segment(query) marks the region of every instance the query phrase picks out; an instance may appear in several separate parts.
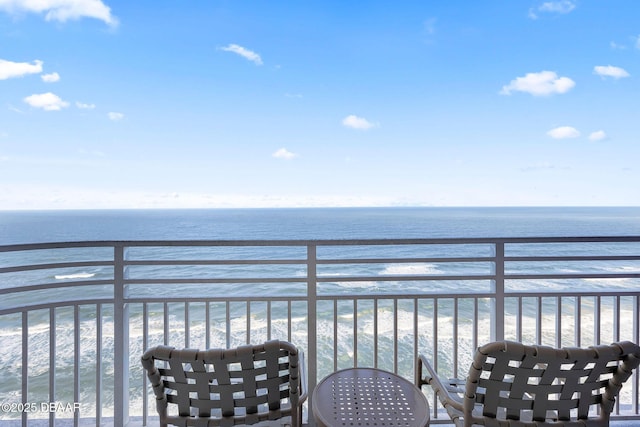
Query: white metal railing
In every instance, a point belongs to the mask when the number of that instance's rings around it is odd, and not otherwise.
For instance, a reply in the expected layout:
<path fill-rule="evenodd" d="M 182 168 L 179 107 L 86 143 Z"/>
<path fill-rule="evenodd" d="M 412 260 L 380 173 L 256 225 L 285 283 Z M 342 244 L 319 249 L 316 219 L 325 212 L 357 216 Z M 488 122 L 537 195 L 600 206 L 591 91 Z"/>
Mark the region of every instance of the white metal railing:
<path fill-rule="evenodd" d="M 438 369 L 453 376 L 465 375 L 475 347 L 490 340 L 507 339 L 558 346 L 582 346 L 625 339 L 639 342 L 640 237 L 537 238 L 280 241 L 128 241 L 55 243 L 0 246 L 0 367 L 3 373 L 0 389 L 0 420 L 26 425 L 28 420 L 44 420 L 53 426 L 58 419 L 70 420 L 76 426 L 95 419 L 95 425 L 146 424 L 156 410 L 138 359 L 146 348 L 162 343 L 181 347 L 227 347 L 273 339 L 286 339 L 305 351 L 310 388 L 331 371 L 352 366 L 373 366 L 391 370 L 413 380 L 416 353 L 428 354 Z M 621 399 L 615 414 L 621 418 L 640 419 L 638 377 L 634 375 Z"/>

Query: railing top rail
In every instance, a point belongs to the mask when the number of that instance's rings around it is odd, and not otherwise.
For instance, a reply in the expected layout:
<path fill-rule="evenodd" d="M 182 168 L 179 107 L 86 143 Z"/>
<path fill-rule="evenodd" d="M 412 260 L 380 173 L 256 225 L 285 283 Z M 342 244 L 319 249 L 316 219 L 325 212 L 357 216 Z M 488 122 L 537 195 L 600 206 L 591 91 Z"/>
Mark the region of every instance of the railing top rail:
<path fill-rule="evenodd" d="M 627 236 L 589 236 L 525 237 L 481 237 L 459 238 L 455 237 L 439 238 L 359 239 L 308 239 L 280 240 L 276 239 L 268 240 L 139 240 L 81 241 L 34 243 L 0 245 L 0 252 L 25 251 L 31 250 L 48 249 L 95 247 L 139 247 L 162 246 L 298 246 L 350 246 L 385 245 L 450 244 L 543 243 L 587 243 L 610 242 L 640 242 L 640 236 L 631 235 Z"/>

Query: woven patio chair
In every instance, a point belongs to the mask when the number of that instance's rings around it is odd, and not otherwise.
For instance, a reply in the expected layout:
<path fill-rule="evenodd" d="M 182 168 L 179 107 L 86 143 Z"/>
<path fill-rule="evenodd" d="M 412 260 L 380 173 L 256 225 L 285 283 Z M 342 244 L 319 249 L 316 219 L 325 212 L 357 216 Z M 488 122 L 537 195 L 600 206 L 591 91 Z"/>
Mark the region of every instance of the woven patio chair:
<path fill-rule="evenodd" d="M 172 347 L 160 346 L 149 349 L 142 357 L 142 364 L 147 373 L 156 397 L 156 405 L 162 427 L 169 425 L 202 427 L 217 426 L 249 425 L 268 420 L 275 420 L 290 416 L 292 426 L 300 426 L 302 422 L 302 405 L 307 398 L 304 374 L 304 357 L 293 344 L 283 341 L 270 341 L 260 345 L 249 345 L 231 349 L 214 349 L 206 350 L 186 349 L 178 350 Z"/>
<path fill-rule="evenodd" d="M 442 381 L 423 355 L 419 356 L 416 379 L 418 387 L 429 383 L 457 427 L 485 426 L 498 427 L 609 427 L 609 419 L 622 384 L 626 381 L 640 362 L 640 347 L 630 341 L 584 348 L 570 348 L 556 349 L 545 346 L 530 346 L 515 342 L 495 342 L 480 347 L 476 353 L 466 381 Z M 427 371 L 423 377 L 423 366 Z"/>

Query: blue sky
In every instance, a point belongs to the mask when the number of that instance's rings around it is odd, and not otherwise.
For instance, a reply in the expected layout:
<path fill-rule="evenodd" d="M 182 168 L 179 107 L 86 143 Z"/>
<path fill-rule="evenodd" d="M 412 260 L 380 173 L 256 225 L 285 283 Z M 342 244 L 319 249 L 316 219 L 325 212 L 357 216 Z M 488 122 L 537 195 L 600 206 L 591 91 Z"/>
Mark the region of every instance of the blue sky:
<path fill-rule="evenodd" d="M 0 0 L 0 209 L 280 207 L 307 206 L 585 206 L 640 205 L 640 65 L 640 3 L 635 0 L 485 1 L 258 2 L 240 1 Z"/>

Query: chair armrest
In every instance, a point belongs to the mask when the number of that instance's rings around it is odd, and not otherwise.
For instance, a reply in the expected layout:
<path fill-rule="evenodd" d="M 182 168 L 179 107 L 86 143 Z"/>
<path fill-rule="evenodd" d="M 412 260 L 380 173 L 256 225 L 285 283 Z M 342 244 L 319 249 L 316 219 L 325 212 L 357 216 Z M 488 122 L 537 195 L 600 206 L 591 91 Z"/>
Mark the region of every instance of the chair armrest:
<path fill-rule="evenodd" d="M 418 358 L 418 366 L 416 372 L 416 385 L 420 388 L 424 385 L 430 385 L 445 407 L 450 406 L 459 411 L 463 411 L 463 407 L 462 403 L 458 397 L 452 394 L 454 390 L 450 387 L 447 387 L 439 377 L 428 360 L 424 355 L 420 354 Z M 427 372 L 423 373 L 423 368 L 425 368 Z"/>
<path fill-rule="evenodd" d="M 308 396 L 307 391 L 307 384 L 306 369 L 304 353 L 305 352 L 299 351 L 299 364 L 300 386 L 300 391 L 299 402 L 302 403 L 306 400 Z"/>

